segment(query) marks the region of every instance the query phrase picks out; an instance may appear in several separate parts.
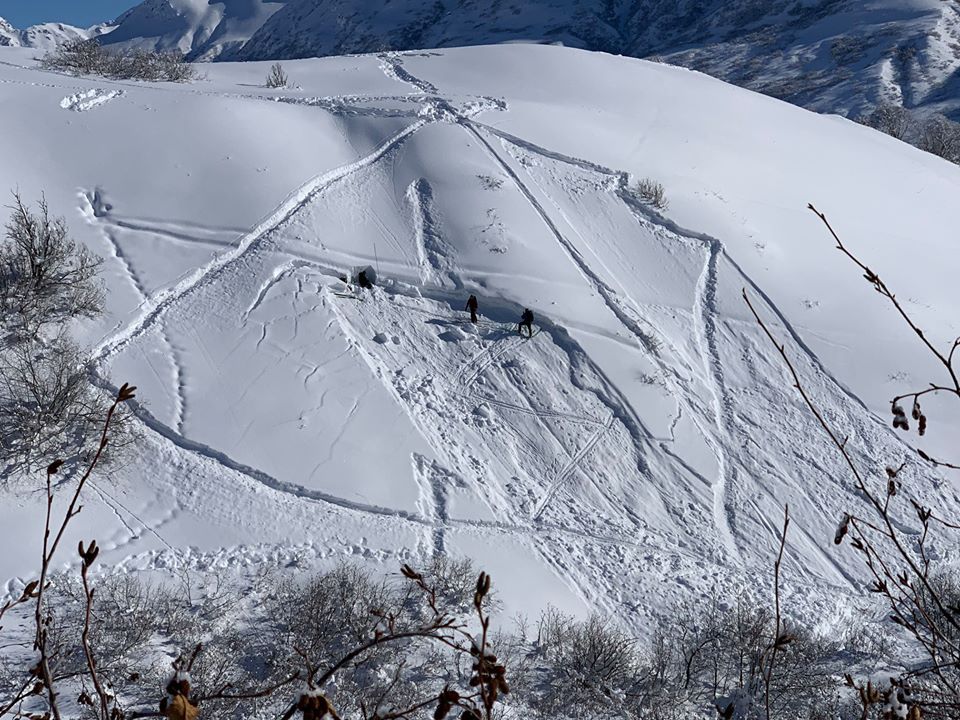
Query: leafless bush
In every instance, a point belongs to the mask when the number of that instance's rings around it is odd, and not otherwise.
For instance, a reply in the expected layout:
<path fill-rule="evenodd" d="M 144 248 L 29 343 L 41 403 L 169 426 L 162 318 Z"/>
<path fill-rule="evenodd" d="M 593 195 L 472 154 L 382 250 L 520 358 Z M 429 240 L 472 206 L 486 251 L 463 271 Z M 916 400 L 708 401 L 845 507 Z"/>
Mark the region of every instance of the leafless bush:
<path fill-rule="evenodd" d="M 0 460 L 3 464 L 3 477 L 9 479 L 16 473 L 31 471 L 44 464 L 47 458 L 61 456 L 69 457 L 68 468 L 89 461 L 96 449 L 97 431 L 110 403 L 89 381 L 84 358 L 77 346 L 63 332 L 45 341 L 32 338 L 21 339 L 0 354 Z M 116 413 L 113 440 L 102 461 L 108 463 L 122 456 L 122 452 L 135 438 L 131 416 L 124 408 Z"/>
<path fill-rule="evenodd" d="M 79 75 L 101 75 L 105 73 L 106 65 L 105 51 L 96 39 L 87 39 L 66 43 L 47 53 L 41 59 L 41 66 L 48 69 L 66 72 Z"/>
<path fill-rule="evenodd" d="M 925 121 L 920 131 L 918 145 L 922 149 L 954 163 L 960 163 L 960 123 L 953 122 L 940 114 L 934 114 Z"/>
<path fill-rule="evenodd" d="M 748 596 L 740 595 L 729 608 L 715 600 L 698 613 L 690 613 L 688 608 L 678 608 L 658 631 L 636 690 L 638 704 L 656 717 L 667 717 L 685 708 L 715 706 L 726 718 L 758 718 L 766 716 L 767 681 L 769 677 L 770 715 L 776 718 L 834 717 L 838 684 L 836 676 L 835 647 L 793 623 L 786 621 L 777 636 L 786 640 L 779 645 L 774 672 L 767 671 L 776 621 L 774 613 Z"/>
<path fill-rule="evenodd" d="M 640 663 L 640 656 L 637 642 L 612 624 L 594 614 L 581 622 L 549 607 L 541 617 L 538 628 L 538 651 L 556 670 L 547 690 L 536 704 L 543 713 L 556 714 L 573 708 L 599 710 L 615 708 L 626 690 L 633 682 Z"/>
<path fill-rule="evenodd" d="M 267 77 L 266 82 L 266 87 L 272 89 L 277 89 L 286 88 L 289 83 L 289 79 L 281 63 L 277 62 L 271 66 L 270 72 Z"/>
<path fill-rule="evenodd" d="M 876 107 L 871 113 L 860 118 L 860 123 L 901 140 L 905 140 L 913 134 L 915 123 L 910 111 L 898 105 L 884 103 Z"/>
<path fill-rule="evenodd" d="M 145 51 L 141 49 L 130 51 L 114 51 L 104 48 L 96 38 L 63 44 L 46 54 L 41 60 L 41 65 L 48 69 L 80 75 L 86 74 L 119 79 L 131 79 L 149 81 L 188 82 L 196 78 L 195 67 L 186 61 L 180 52 Z"/>
<path fill-rule="evenodd" d="M 660 210 L 666 210 L 669 204 L 666 198 L 664 188 L 662 184 L 649 178 L 645 178 L 638 181 L 634 189 L 635 194 L 644 202 Z"/>
<path fill-rule="evenodd" d="M 5 240 L 0 247 L 0 301 L 16 323 L 25 324 L 32 328 L 78 316 L 93 317 L 102 310 L 103 291 L 97 279 L 97 273 L 102 261 L 70 238 L 64 217 L 51 217 L 46 200 L 41 199 L 37 213 L 26 206 L 18 193 L 14 193 L 14 204 L 9 207 L 11 215 L 6 225 Z"/>

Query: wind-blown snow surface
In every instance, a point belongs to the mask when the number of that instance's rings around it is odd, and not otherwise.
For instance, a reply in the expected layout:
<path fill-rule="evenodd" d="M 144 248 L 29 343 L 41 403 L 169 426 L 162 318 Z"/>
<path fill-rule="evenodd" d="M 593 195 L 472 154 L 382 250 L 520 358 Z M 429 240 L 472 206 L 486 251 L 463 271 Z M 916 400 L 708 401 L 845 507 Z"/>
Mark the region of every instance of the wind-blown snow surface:
<path fill-rule="evenodd" d="M 805 204 L 816 201 L 855 250 L 867 256 L 938 343 L 958 335 L 953 230 L 960 221 L 960 168 L 844 120 L 819 116 L 682 69 L 561 48 L 517 45 L 291 62 L 286 69 L 302 89 L 278 93 L 261 89 L 266 64 L 210 65 L 205 81 L 186 87 L 71 79 L 35 70 L 23 50 L 0 54 L 0 102 L 4 106 L 0 182 L 69 215 L 73 232 L 108 259 L 109 319 L 84 329 L 99 383 L 136 383 L 144 441 L 130 465 L 97 481 L 73 530 L 77 537 L 98 537 L 105 561 L 126 569 L 216 568 L 361 557 L 388 569 L 441 551 L 472 556 L 492 574 L 509 611 L 535 612 L 549 602 L 579 613 L 598 609 L 644 635 L 652 615 L 673 599 L 767 583 L 785 501 L 793 516 L 784 583 L 791 609 L 830 624 L 857 595 L 855 559 L 830 544 L 837 520 L 859 502 L 846 472 L 807 414 L 739 295 L 744 287 L 783 340 L 811 394 L 871 468 L 908 459 L 910 491 L 957 516 L 957 485 L 922 467 L 885 421 L 889 396 L 933 377 L 919 345 L 836 251 Z M 0 570 L 14 592 L 35 567 L 39 497 L 7 492 L 0 523 L 19 538 L 21 552 L 5 554 Z M 671 205 L 666 218 L 649 211 L 629 191 L 631 180 L 649 176 L 664 183 Z M 381 287 L 347 298 L 337 276 L 365 264 L 377 267 Z M 520 340 L 513 325 L 524 306 L 535 310 L 537 335 Z M 483 319 L 473 328 L 461 310 L 468 294 L 478 294 Z M 945 449 L 957 428 L 931 425 L 933 449 Z M 70 112 L 77 99 L 99 99 L 84 112 Z"/>

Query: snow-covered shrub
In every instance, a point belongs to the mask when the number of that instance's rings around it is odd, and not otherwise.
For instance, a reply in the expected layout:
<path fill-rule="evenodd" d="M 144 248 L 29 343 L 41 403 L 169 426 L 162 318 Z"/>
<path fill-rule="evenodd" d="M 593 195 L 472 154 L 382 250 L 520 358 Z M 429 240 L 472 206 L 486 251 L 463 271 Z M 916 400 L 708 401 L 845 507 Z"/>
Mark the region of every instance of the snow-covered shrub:
<path fill-rule="evenodd" d="M 270 72 L 267 77 L 266 82 L 266 87 L 272 89 L 277 89 L 286 88 L 289 83 L 289 79 L 281 63 L 277 62 L 271 66 Z"/>
<path fill-rule="evenodd" d="M 63 217 L 51 217 L 45 198 L 41 200 L 37 213 L 26 206 L 19 194 L 14 194 L 14 204 L 9 207 L 11 214 L 5 229 L 5 237 L 0 247 L 0 302 L 7 313 L 6 320 L 33 328 L 45 324 L 59 322 L 78 316 L 94 317 L 103 309 L 103 291 L 96 277 L 102 261 L 70 237 Z"/>
<path fill-rule="evenodd" d="M 660 210 L 665 210 L 668 206 L 664 188 L 662 184 L 649 178 L 645 178 L 638 181 L 635 188 L 635 192 L 640 199 L 646 203 Z"/>
<path fill-rule="evenodd" d="M 585 620 L 579 621 L 552 608 L 548 608 L 541 617 L 538 627 L 537 650 L 543 658 L 550 662 L 554 670 L 552 681 L 536 703 L 540 711 L 553 714 L 562 712 L 563 706 L 612 710 L 619 705 L 617 701 L 634 684 L 641 658 L 637 641 L 623 632 L 613 624 L 597 615 L 592 615 Z"/>
<path fill-rule="evenodd" d="M 178 52 L 147 51 L 140 49 L 129 51 L 115 51 L 104 48 L 96 38 L 60 44 L 41 58 L 41 65 L 48 69 L 80 75 L 97 75 L 110 78 L 152 81 L 187 82 L 196 78 L 195 68 Z"/>
<path fill-rule="evenodd" d="M 63 44 L 45 54 L 41 59 L 42 68 L 82 75 L 92 74 L 97 75 L 104 72 L 106 59 L 104 50 L 96 39 L 86 39 Z"/>

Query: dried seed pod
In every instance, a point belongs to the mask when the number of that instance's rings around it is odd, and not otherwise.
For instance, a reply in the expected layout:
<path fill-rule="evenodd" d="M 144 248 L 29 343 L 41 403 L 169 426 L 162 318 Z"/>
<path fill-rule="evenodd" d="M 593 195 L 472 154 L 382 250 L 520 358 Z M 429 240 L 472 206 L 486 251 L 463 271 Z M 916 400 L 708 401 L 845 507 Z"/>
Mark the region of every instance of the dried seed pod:
<path fill-rule="evenodd" d="M 920 414 L 918 424 L 918 432 L 920 436 L 923 436 L 925 433 L 927 425 L 927 420 L 925 414 Z"/>
<path fill-rule="evenodd" d="M 446 688 L 441 693 L 439 697 L 440 702 L 453 703 L 457 703 L 460 699 L 460 695 L 457 691 Z"/>

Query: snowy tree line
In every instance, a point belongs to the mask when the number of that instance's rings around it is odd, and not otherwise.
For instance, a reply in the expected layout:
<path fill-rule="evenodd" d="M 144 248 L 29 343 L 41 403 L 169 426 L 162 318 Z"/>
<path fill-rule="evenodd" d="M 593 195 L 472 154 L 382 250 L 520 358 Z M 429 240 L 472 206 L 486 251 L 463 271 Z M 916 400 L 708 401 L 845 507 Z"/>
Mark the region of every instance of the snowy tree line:
<path fill-rule="evenodd" d="M 157 716 L 161 698 L 170 706 L 171 655 L 179 666 L 190 661 L 188 698 L 203 718 L 281 718 L 300 698 L 308 667 L 316 671 L 337 666 L 342 658 L 377 637 L 411 635 L 371 648 L 344 665 L 322 689 L 324 700 L 342 718 L 436 717 L 444 694 L 457 687 L 458 702 L 467 697 L 477 675 L 474 655 L 435 639 L 430 629 L 439 613 L 445 628 L 462 627 L 475 639 L 482 628 L 473 617 L 476 570 L 469 561 L 441 557 L 428 562 L 416 582 L 407 573 L 385 579 L 357 566 L 345 565 L 305 578 L 265 570 L 242 586 L 217 574 L 182 572 L 177 584 L 163 584 L 120 573 L 97 576 L 95 602 L 76 574 L 52 576 L 47 593 L 47 655 L 51 676 L 64 697 L 79 697 L 78 716 L 91 719 Z M 522 619 L 487 638 L 487 650 L 505 674 L 490 717 L 583 720 L 605 718 L 675 720 L 691 717 L 765 718 L 764 663 L 776 622 L 773 609 L 746 593 L 738 598 L 673 607 L 658 625 L 650 642 L 638 642 L 598 615 L 579 620 L 548 607 L 534 624 Z M 786 623 L 791 641 L 784 646 L 770 688 L 772 717 L 811 720 L 860 717 L 861 710 L 842 678 L 852 662 L 868 658 L 873 646 L 824 639 L 795 623 Z M 31 653 L 9 654 L 0 667 L 0 709 L 15 690 L 34 680 L 25 672 Z M 106 697 L 107 715 L 91 680 L 85 646 L 96 659 L 96 675 Z M 482 703 L 472 716 L 464 705 L 453 704 L 451 717 L 486 717 Z M 497 609 L 497 598 L 491 591 L 482 600 L 482 612 Z M 236 611 L 237 597 L 245 598 L 243 611 Z"/>
<path fill-rule="evenodd" d="M 860 118 L 859 122 L 954 163 L 960 164 L 960 123 L 955 122 L 938 113 L 922 117 L 901 106 L 889 104 L 881 104 L 870 113 Z"/>
<path fill-rule="evenodd" d="M 165 52 L 141 50 L 111 50 L 103 47 L 96 37 L 62 44 L 41 57 L 41 66 L 47 69 L 79 75 L 93 75 L 116 79 L 131 79 L 149 81 L 188 82 L 196 78 L 196 69 L 178 52 Z"/>

